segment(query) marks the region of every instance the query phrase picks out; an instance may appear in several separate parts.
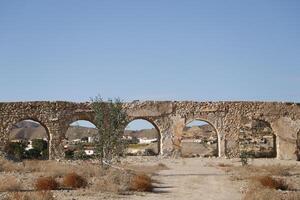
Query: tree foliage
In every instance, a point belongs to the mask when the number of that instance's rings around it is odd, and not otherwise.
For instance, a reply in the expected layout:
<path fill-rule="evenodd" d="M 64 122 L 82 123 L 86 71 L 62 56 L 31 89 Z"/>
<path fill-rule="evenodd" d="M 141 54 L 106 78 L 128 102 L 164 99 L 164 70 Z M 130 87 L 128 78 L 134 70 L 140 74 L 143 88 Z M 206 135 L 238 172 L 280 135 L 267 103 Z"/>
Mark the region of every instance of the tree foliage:
<path fill-rule="evenodd" d="M 12 160 L 20 161 L 25 158 L 25 147 L 26 147 L 25 143 L 21 142 L 9 142 L 5 147 L 5 152 L 6 152 L 9 159 L 14 159 Z"/>
<path fill-rule="evenodd" d="M 110 99 L 108 101 L 104 101 L 100 96 L 98 96 L 92 99 L 92 107 L 95 113 L 95 124 L 98 129 L 98 134 L 95 141 L 96 145 L 96 152 L 95 156 L 100 160 L 102 164 L 108 163 L 108 164 L 117 159 L 121 156 L 123 156 L 127 145 L 127 142 L 122 138 L 124 129 L 128 122 L 128 119 L 126 111 L 122 106 L 123 104 L 119 98 L 115 98 L 114 100 Z"/>

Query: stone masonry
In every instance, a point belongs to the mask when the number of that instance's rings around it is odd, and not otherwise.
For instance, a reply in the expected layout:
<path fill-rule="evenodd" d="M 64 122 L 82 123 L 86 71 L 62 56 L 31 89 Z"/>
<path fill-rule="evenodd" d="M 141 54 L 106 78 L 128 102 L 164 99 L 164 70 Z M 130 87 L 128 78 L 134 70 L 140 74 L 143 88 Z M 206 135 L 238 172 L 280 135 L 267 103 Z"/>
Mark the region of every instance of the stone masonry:
<path fill-rule="evenodd" d="M 239 157 L 240 151 L 239 144 L 239 140 L 242 128 L 254 120 L 264 121 L 269 124 L 276 138 L 276 157 L 279 159 L 296 159 L 295 152 L 300 135 L 300 104 L 292 103 L 270 102 L 211 102 L 171 101 L 136 101 L 128 103 L 124 103 L 124 109 L 127 110 L 130 120 L 140 119 L 144 119 L 153 124 L 160 134 L 160 156 L 173 156 L 180 155 L 182 131 L 186 124 L 194 120 L 202 120 L 207 122 L 215 128 L 218 136 L 218 156 L 223 157 Z M 58 102 L 48 102 L 6 102 L 0 103 L 0 146 L 2 150 L 8 140 L 10 131 L 13 125 L 23 120 L 29 119 L 39 122 L 47 131 L 49 138 L 49 159 L 56 159 L 63 158 L 64 153 L 62 142 L 64 140 L 67 129 L 72 122 L 79 120 L 86 120 L 93 123 L 94 119 L 94 115 L 90 102 L 80 103 L 56 101 Z"/>

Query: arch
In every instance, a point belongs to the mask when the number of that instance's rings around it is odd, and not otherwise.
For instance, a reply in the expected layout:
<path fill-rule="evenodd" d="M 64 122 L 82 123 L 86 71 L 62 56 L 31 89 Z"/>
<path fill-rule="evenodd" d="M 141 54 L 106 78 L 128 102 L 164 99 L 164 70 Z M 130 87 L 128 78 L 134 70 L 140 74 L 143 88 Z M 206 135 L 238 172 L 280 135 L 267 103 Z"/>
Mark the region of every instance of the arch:
<path fill-rule="evenodd" d="M 162 139 L 160 130 L 158 126 L 150 119 L 149 119 L 142 117 L 136 117 L 138 118 L 134 118 L 130 119 L 126 126 L 124 128 L 124 134 L 126 130 L 126 129 L 129 125 L 131 123 L 137 120 L 142 120 L 152 125 L 154 128 L 156 132 L 157 138 L 157 152 L 154 154 L 159 155 L 162 153 L 162 141 L 161 141 Z"/>
<path fill-rule="evenodd" d="M 244 124 L 243 124 L 240 130 L 239 141 L 240 151 L 246 152 L 249 156 L 256 158 L 276 158 L 277 156 L 278 150 L 278 143 L 277 136 L 269 122 L 263 119 L 253 119 Z"/>
<path fill-rule="evenodd" d="M 88 158 L 92 158 L 95 152 L 95 143 L 94 143 L 97 139 L 98 132 L 97 129 L 96 125 L 89 120 L 83 120 L 79 119 L 69 123 L 68 127 L 65 133 L 65 139 L 63 142 L 64 151 L 65 155 L 65 158 L 70 159 L 76 158 L 83 159 Z"/>
<path fill-rule="evenodd" d="M 11 146 L 12 142 L 11 141 L 24 144 L 25 151 L 23 152 L 25 153 L 23 158 L 21 159 L 47 159 L 47 161 L 50 157 L 51 151 L 51 135 L 50 135 L 48 127 L 40 120 L 34 117 L 23 117 L 18 119 L 14 119 L 12 123 L 11 122 L 7 129 L 8 131 L 8 135 L 7 139 L 8 141 L 7 146 L 10 150 L 12 148 L 8 147 Z M 40 151 L 38 155 L 38 149 L 35 149 L 34 146 L 33 146 L 35 142 L 39 142 L 39 144 L 44 146 Z M 31 134 L 39 134 L 40 138 L 27 138 L 27 137 L 31 137 Z M 15 134 L 15 136 L 13 139 L 11 134 Z M 26 138 L 26 133 L 30 134 L 28 134 Z M 31 154 L 34 152 L 35 150 L 35 154 Z M 39 139 L 39 141 L 34 140 Z M 42 128 L 42 130 L 38 129 Z M 40 135 L 44 135 L 44 137 L 42 136 Z M 43 151 L 46 150 L 48 151 Z"/>
<path fill-rule="evenodd" d="M 183 131 L 184 133 L 184 128 L 185 130 L 188 126 L 190 124 L 194 122 L 200 122 L 209 125 L 209 129 L 210 127 L 214 133 L 214 134 L 216 137 L 216 146 L 214 150 L 217 152 L 213 152 L 211 156 L 215 156 L 219 157 L 220 155 L 220 138 L 219 133 L 216 128 L 209 120 L 202 118 L 194 118 L 186 120 L 185 127 L 184 125 Z M 213 145 L 215 141 L 214 137 L 212 140 L 205 144 L 211 144 Z M 203 144 L 202 140 L 200 138 L 199 142 L 198 140 L 194 140 L 197 142 L 201 144 L 201 143 Z M 181 149 L 183 144 L 181 141 Z M 193 141 L 192 141 L 193 143 L 195 142 Z M 199 125 L 202 126 L 204 125 Z M 201 145 L 196 145 L 199 146 Z M 206 156 L 205 154 L 204 156 Z"/>
<path fill-rule="evenodd" d="M 17 118 L 13 119 L 13 121 L 9 124 L 7 128 L 8 134 L 9 134 L 15 124 L 16 124 L 23 121 L 30 120 L 38 123 L 45 128 L 47 135 L 47 136 L 49 139 L 50 141 L 50 134 L 49 129 L 45 123 L 41 120 L 36 117 L 20 117 L 22 118 Z"/>

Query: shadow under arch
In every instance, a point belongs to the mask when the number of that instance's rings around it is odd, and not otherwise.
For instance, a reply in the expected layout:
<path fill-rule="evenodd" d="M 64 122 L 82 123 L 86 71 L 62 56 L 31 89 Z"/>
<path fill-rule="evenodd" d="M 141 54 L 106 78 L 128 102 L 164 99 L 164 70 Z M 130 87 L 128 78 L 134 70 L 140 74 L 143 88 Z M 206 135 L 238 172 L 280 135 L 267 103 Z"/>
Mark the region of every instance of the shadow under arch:
<path fill-rule="evenodd" d="M 124 132 L 127 126 L 128 128 L 128 125 L 132 122 L 136 121 L 137 120 L 143 120 L 149 123 L 154 127 L 157 132 L 157 140 L 158 142 L 157 146 L 158 150 L 157 156 L 162 154 L 162 139 L 161 132 L 158 126 L 150 119 L 143 117 L 137 117 L 133 118 L 130 118 L 127 124 L 124 128 Z"/>
<path fill-rule="evenodd" d="M 47 144 L 48 154 L 45 159 L 45 160 L 49 160 L 51 156 L 51 135 L 49 129 L 45 123 L 41 120 L 35 117 L 21 117 L 23 118 L 18 118 L 14 120 L 13 121 L 8 127 L 8 135 L 7 142 L 11 141 L 10 140 L 10 137 L 9 137 L 15 125 L 24 121 L 31 121 L 31 122 L 39 124 L 41 126 L 42 126 L 46 133 L 47 140 Z"/>
<path fill-rule="evenodd" d="M 201 118 L 195 117 L 197 118 L 193 118 L 186 120 L 184 128 L 189 124 L 195 121 L 199 121 L 207 123 L 209 125 L 211 126 L 209 127 L 212 127 L 214 131 L 217 136 L 217 157 L 220 157 L 221 155 L 221 148 L 220 150 L 221 143 L 220 145 L 221 140 L 220 135 L 218 131 L 214 125 L 209 120 L 202 118 Z"/>

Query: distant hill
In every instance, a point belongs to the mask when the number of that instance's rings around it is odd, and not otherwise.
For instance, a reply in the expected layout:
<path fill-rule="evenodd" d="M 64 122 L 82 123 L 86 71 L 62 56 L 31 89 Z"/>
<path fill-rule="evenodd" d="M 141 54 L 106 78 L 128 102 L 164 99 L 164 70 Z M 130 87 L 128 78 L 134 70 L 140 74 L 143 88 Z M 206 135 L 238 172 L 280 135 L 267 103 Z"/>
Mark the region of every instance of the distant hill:
<path fill-rule="evenodd" d="M 183 137 L 190 138 L 192 138 L 196 136 L 206 137 L 208 138 L 212 136 L 213 137 L 217 137 L 217 136 L 214 129 L 211 125 L 205 124 L 206 125 L 199 126 L 185 127 L 183 131 Z"/>
<path fill-rule="evenodd" d="M 31 121 L 23 121 L 16 124 L 13 128 L 10 135 L 10 139 L 27 139 L 42 138 L 47 137 L 46 129 L 39 124 L 35 122 Z M 193 137 L 199 135 L 206 137 L 215 136 L 214 129 L 209 125 L 204 125 L 202 126 L 185 127 L 183 131 L 183 136 L 188 138 Z M 70 140 L 91 136 L 97 135 L 97 129 L 77 126 L 70 126 L 66 134 L 66 138 Z M 151 139 L 156 138 L 158 133 L 154 127 L 153 129 L 131 130 L 125 130 L 124 135 L 126 136 L 139 137 Z"/>
<path fill-rule="evenodd" d="M 29 121 L 22 121 L 14 125 L 9 136 L 9 138 L 10 140 L 15 139 L 30 139 L 37 138 L 41 139 L 46 137 L 46 138 L 48 137 L 46 131 L 43 126 L 35 122 Z"/>

